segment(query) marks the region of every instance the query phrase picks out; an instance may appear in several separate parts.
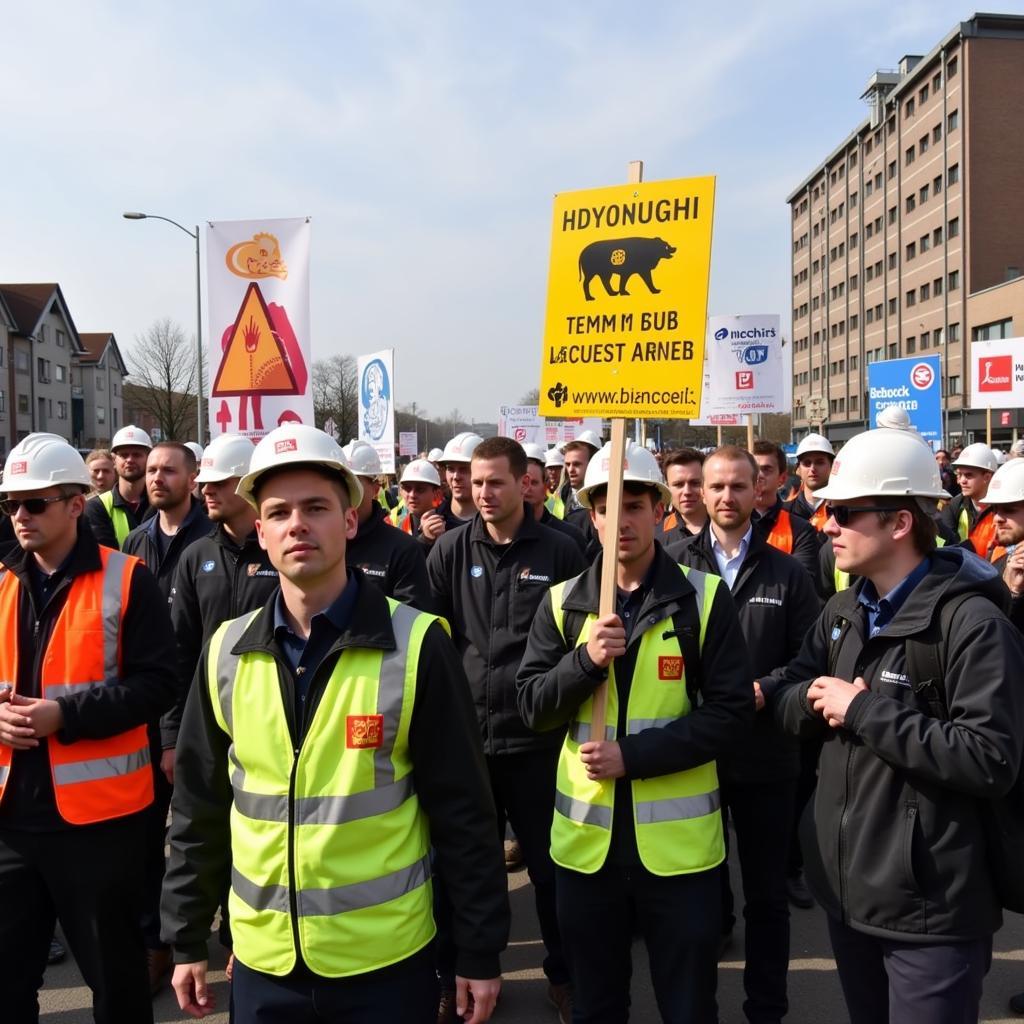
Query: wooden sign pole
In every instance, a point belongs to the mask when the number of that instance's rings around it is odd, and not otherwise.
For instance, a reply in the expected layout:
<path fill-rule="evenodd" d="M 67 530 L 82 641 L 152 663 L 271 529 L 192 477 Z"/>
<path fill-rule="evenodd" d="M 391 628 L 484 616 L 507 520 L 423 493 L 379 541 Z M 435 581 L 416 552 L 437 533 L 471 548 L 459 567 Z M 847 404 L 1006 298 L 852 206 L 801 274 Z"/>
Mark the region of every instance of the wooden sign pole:
<path fill-rule="evenodd" d="M 990 404 L 986 410 L 986 444 L 990 449 L 992 445 L 992 408 Z"/>
<path fill-rule="evenodd" d="M 747 416 L 747 451 L 753 453 L 754 437 L 754 416 L 752 413 Z"/>

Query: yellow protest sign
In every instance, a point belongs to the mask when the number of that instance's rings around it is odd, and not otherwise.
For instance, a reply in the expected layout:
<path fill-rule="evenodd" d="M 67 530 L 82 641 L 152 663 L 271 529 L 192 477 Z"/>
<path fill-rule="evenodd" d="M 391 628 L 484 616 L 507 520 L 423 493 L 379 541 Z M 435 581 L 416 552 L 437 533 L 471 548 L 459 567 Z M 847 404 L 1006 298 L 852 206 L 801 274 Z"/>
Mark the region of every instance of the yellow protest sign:
<path fill-rule="evenodd" d="M 618 186 L 559 194 L 555 198 L 540 393 L 540 414 L 548 416 L 584 416 L 686 418 L 699 416 L 711 248 L 715 177 L 703 177 Z"/>

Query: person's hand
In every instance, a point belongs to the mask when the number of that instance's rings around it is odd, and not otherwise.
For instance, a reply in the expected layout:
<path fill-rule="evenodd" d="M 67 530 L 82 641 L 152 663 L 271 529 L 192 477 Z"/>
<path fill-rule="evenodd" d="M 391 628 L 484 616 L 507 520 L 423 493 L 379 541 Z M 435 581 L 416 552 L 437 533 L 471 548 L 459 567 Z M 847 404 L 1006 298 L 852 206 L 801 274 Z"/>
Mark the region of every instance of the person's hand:
<path fill-rule="evenodd" d="M 160 759 L 160 769 L 170 785 L 174 785 L 175 748 L 171 747 L 163 750 Z"/>
<path fill-rule="evenodd" d="M 619 744 L 615 741 L 588 741 L 581 745 L 579 749 L 580 758 L 586 767 L 589 779 L 593 780 L 618 778 L 625 775 L 625 768 Z"/>
<path fill-rule="evenodd" d="M 427 512 L 421 517 L 420 524 L 420 528 L 423 535 L 430 541 L 434 541 L 445 532 L 446 528 L 445 519 L 438 513 L 432 510 Z"/>
<path fill-rule="evenodd" d="M 495 1007 L 501 985 L 501 978 L 483 979 L 469 979 L 456 976 L 456 1014 L 468 1024 L 480 1024 L 490 1019 Z"/>
<path fill-rule="evenodd" d="M 851 702 L 860 692 L 866 691 L 868 687 L 862 677 L 857 677 L 852 683 L 836 677 L 821 676 L 814 680 L 808 690 L 807 698 L 814 710 L 822 715 L 831 727 L 836 728 L 845 725 L 845 717 Z"/>
<path fill-rule="evenodd" d="M 44 738 L 58 731 L 63 725 L 63 712 L 58 702 L 54 700 L 24 697 L 14 693 L 10 703 L 18 707 L 19 711 L 28 722 L 33 731 L 36 738 Z"/>
<path fill-rule="evenodd" d="M 34 723 L 27 713 L 30 707 L 34 703 L 33 699 L 24 697 L 10 690 L 6 690 L 0 708 L 0 742 L 16 750 L 31 749 L 39 745 Z"/>
<path fill-rule="evenodd" d="M 614 658 L 626 653 L 626 634 L 621 620 L 615 613 L 596 619 L 592 625 L 586 645 L 587 653 L 595 666 L 602 669 L 606 668 Z"/>
<path fill-rule="evenodd" d="M 1024 592 L 1024 544 L 1019 544 L 1007 560 L 1002 579 L 1014 597 L 1021 596 Z"/>
<path fill-rule="evenodd" d="M 758 681 L 755 680 L 753 684 L 755 704 L 756 711 L 759 711 L 763 709 L 765 705 L 765 696 Z"/>
<path fill-rule="evenodd" d="M 171 984 L 178 1001 L 179 1008 L 196 1018 L 203 1018 L 216 1011 L 216 1000 L 214 994 L 207 989 L 207 960 L 192 963 L 175 965 Z"/>

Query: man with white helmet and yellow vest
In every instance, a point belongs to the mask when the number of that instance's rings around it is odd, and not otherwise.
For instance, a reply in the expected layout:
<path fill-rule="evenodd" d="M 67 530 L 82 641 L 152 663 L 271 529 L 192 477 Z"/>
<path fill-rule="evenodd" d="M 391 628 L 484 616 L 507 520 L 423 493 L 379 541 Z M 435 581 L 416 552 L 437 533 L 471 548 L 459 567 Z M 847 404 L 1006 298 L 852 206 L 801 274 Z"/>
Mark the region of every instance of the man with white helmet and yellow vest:
<path fill-rule="evenodd" d="M 544 452 L 543 463 L 543 475 L 547 494 L 546 507 L 551 515 L 563 520 L 565 512 L 565 503 L 559 492 L 564 472 L 565 458 L 559 447 L 556 446 Z"/>
<path fill-rule="evenodd" d="M 12 521 L 19 546 L 5 555 L 0 574 L 0 953 L 7 972 L 2 1003 L 5 1021 L 38 1021 L 38 994 L 56 917 L 93 996 L 94 1019 L 101 1024 L 153 1021 L 145 954 L 139 924 L 145 813 L 153 801 L 154 785 L 146 723 L 159 717 L 174 701 L 174 645 L 165 602 L 152 575 L 138 559 L 98 545 L 81 519 L 91 478 L 79 453 L 55 435 L 31 434 L 13 448 L 5 464 L 1 512 Z"/>
<path fill-rule="evenodd" d="M 133 425 L 127 425 L 115 433 L 111 445 L 117 481 L 112 489 L 89 499 L 86 505 L 85 517 L 99 545 L 120 549 L 130 531 L 142 523 L 149 509 L 146 481 L 147 458 L 153 443 L 145 430 Z"/>
<path fill-rule="evenodd" d="M 991 510 L 984 502 L 989 483 L 999 466 L 996 456 L 987 445 L 977 442 L 967 446 L 952 464 L 961 492 L 953 498 L 942 511 L 941 516 L 946 527 L 958 535 L 961 541 L 969 541 L 972 548 L 982 557 L 988 557 L 995 542 L 995 526 Z"/>
<path fill-rule="evenodd" d="M 430 851 L 453 899 L 460 1010 L 474 1000 L 473 1024 L 489 1018 L 500 986 L 498 957 L 507 939 L 508 909 L 504 870 L 475 718 L 459 659 L 439 620 L 385 597 L 345 564 L 345 545 L 355 534 L 362 489 L 336 442 L 314 427 L 289 422 L 261 439 L 237 490 L 256 508 L 258 537 L 281 575 L 281 590 L 261 609 L 224 624 L 208 643 L 187 701 L 177 751 L 169 865 L 163 900 L 164 936 L 175 948 L 174 986 L 181 1008 L 198 1017 L 214 1012 L 206 981 L 206 944 L 215 908 L 228 878 L 234 956 L 233 1009 L 238 1021 L 420 1022 L 436 1015 L 438 992 L 434 965 Z"/>
<path fill-rule="evenodd" d="M 537 612 L 517 679 L 519 707 L 525 721 L 537 730 L 566 729 L 558 765 L 550 852 L 556 864 L 559 922 L 573 979 L 574 1022 L 619 1021 L 628 1018 L 631 941 L 635 921 L 645 934 L 655 992 L 663 1020 L 717 1021 L 716 982 L 721 910 L 717 869 L 725 855 L 715 759 L 742 738 L 754 718 L 752 675 L 744 638 L 728 590 L 716 577 L 676 565 L 655 539 L 670 496 L 653 455 L 636 445 L 626 451 L 619 538 L 605 536 L 610 449 L 608 444 L 592 459 L 579 494 L 606 548 L 595 564 L 580 576 L 550 590 Z M 617 554 L 616 614 L 598 617 L 602 561 L 612 552 Z M 596 738 L 589 733 L 595 688 L 608 680 L 606 735 Z"/>

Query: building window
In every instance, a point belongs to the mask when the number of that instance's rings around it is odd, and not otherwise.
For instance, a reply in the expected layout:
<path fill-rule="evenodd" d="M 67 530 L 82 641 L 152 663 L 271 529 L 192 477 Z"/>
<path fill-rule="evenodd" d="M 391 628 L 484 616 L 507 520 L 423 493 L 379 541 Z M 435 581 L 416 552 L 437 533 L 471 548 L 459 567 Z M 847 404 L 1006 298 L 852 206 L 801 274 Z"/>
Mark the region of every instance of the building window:
<path fill-rule="evenodd" d="M 912 117 L 915 112 L 915 101 L 913 97 L 909 97 L 904 104 L 904 112 L 906 117 Z"/>
<path fill-rule="evenodd" d="M 929 88 L 927 82 L 920 90 L 918 96 L 918 102 L 922 104 L 927 100 L 929 93 Z"/>
<path fill-rule="evenodd" d="M 959 341 L 960 329 L 959 323 L 953 323 L 949 325 L 948 332 L 948 340 L 950 344 Z"/>
<path fill-rule="evenodd" d="M 95 377 L 95 386 L 97 391 L 104 390 L 105 386 L 103 374 L 99 371 L 97 371 Z"/>
<path fill-rule="evenodd" d="M 916 243 L 912 242 L 906 245 L 906 259 L 908 262 L 914 259 L 916 255 Z"/>
<path fill-rule="evenodd" d="M 946 73 L 947 79 L 955 76 L 958 72 L 958 57 L 954 56 L 947 62 L 946 69 Z"/>
<path fill-rule="evenodd" d="M 28 414 L 29 410 L 29 397 L 25 394 L 18 394 L 18 412 L 21 414 Z"/>
<path fill-rule="evenodd" d="M 893 180 L 896 176 L 897 172 L 897 166 L 896 161 L 893 161 L 888 164 L 887 172 L 887 176 L 889 180 Z"/>
<path fill-rule="evenodd" d="M 959 180 L 959 164 L 952 164 L 947 171 L 947 187 L 957 183 Z"/>
<path fill-rule="evenodd" d="M 106 420 L 106 410 L 104 406 L 96 405 L 96 419 L 98 424 L 105 424 Z"/>
<path fill-rule="evenodd" d="M 898 299 L 895 297 L 891 297 L 888 302 L 888 314 L 891 316 L 895 316 L 898 311 Z"/>
<path fill-rule="evenodd" d="M 850 322 L 849 324 L 851 332 L 856 331 L 858 327 L 858 314 L 853 314 L 850 318 Z"/>
<path fill-rule="evenodd" d="M 912 146 L 905 151 L 905 164 L 908 166 L 914 163 L 915 155 L 915 148 Z"/>
<path fill-rule="evenodd" d="M 55 338 L 57 347 L 63 348 L 65 345 L 65 332 L 58 329 L 55 333 Z"/>
<path fill-rule="evenodd" d="M 905 202 L 906 210 L 908 214 L 914 211 L 916 207 L 916 197 L 913 195 L 908 195 Z"/>
<path fill-rule="evenodd" d="M 865 322 L 867 326 L 874 322 L 874 312 L 872 308 L 868 308 L 865 313 Z"/>
<path fill-rule="evenodd" d="M 960 395 L 960 379 L 959 374 L 955 376 L 949 376 L 947 379 L 947 391 L 948 395 Z"/>
<path fill-rule="evenodd" d="M 959 236 L 959 218 L 955 217 L 948 222 L 947 233 L 947 238 L 954 238 Z"/>
<path fill-rule="evenodd" d="M 959 287 L 959 270 L 954 270 L 949 273 L 948 278 L 948 291 L 956 291 Z"/>
<path fill-rule="evenodd" d="M 947 115 L 947 132 L 952 132 L 958 128 L 959 124 L 958 110 L 954 110 Z"/>
<path fill-rule="evenodd" d="M 905 295 L 905 306 L 909 308 L 916 304 L 916 289 L 909 289 Z"/>
<path fill-rule="evenodd" d="M 873 192 L 874 188 L 872 181 L 869 179 L 865 185 L 865 194 L 866 198 L 871 196 Z"/>
<path fill-rule="evenodd" d="M 919 202 L 922 204 L 926 203 L 928 198 L 929 192 L 929 187 L 926 183 L 919 191 Z"/>
<path fill-rule="evenodd" d="M 50 361 L 41 358 L 37 358 L 37 378 L 40 383 L 50 383 L 51 378 L 50 371 Z"/>
<path fill-rule="evenodd" d="M 66 381 L 66 367 L 60 364 L 55 364 L 54 369 L 55 375 L 55 379 L 58 383 L 62 383 Z"/>
<path fill-rule="evenodd" d="M 919 251 L 923 253 L 929 250 L 931 246 L 931 240 L 930 235 L 926 234 L 919 239 Z"/>
<path fill-rule="evenodd" d="M 916 353 L 916 337 L 911 336 L 906 339 L 905 350 L 908 355 Z"/>
<path fill-rule="evenodd" d="M 40 325 L 40 330 L 39 339 L 43 344 L 47 343 L 48 339 L 48 335 L 49 329 L 48 325 L 44 323 L 45 324 Z"/>
<path fill-rule="evenodd" d="M 865 237 L 867 241 L 872 237 L 873 233 L 873 223 L 868 223 L 865 227 Z"/>
<path fill-rule="evenodd" d="M 66 420 L 68 417 L 68 404 L 66 401 L 58 400 L 57 405 L 58 412 L 57 413 L 57 418 L 61 420 Z"/>
<path fill-rule="evenodd" d="M 896 270 L 897 266 L 897 253 L 893 252 L 888 255 L 888 269 L 892 271 Z"/>
<path fill-rule="evenodd" d="M 933 127 L 932 134 L 932 142 L 937 143 L 941 140 L 942 134 L 941 123 Z"/>
<path fill-rule="evenodd" d="M 855 232 L 850 235 L 849 246 L 850 250 L 856 249 L 858 244 L 858 234 L 859 233 Z"/>
<path fill-rule="evenodd" d="M 28 352 L 20 348 L 15 348 L 15 367 L 17 372 L 23 374 L 28 374 L 30 371 L 30 357 Z"/>
<path fill-rule="evenodd" d="M 935 246 L 940 246 L 943 241 L 942 226 L 935 228 L 932 234 L 932 241 Z"/>
<path fill-rule="evenodd" d="M 932 283 L 932 288 L 933 294 L 937 297 L 943 294 L 943 277 L 937 277 Z"/>
<path fill-rule="evenodd" d="M 858 356 L 854 354 L 849 357 L 849 365 L 851 371 L 856 370 L 858 366 Z"/>
<path fill-rule="evenodd" d="M 923 283 L 919 289 L 919 297 L 922 302 L 926 301 L 930 299 L 930 285 L 927 283 Z"/>
<path fill-rule="evenodd" d="M 938 196 L 942 190 L 942 176 L 940 175 L 935 177 L 932 183 L 932 191 L 933 195 Z"/>
<path fill-rule="evenodd" d="M 875 177 L 874 182 L 876 190 L 881 190 L 883 186 L 883 182 L 882 173 L 878 172 Z M 896 166 L 894 161 L 892 166 Z"/>
<path fill-rule="evenodd" d="M 1012 330 L 1013 322 L 1011 317 L 1003 320 L 981 325 L 972 329 L 972 340 L 979 341 L 1003 339 L 1013 337 Z"/>
<path fill-rule="evenodd" d="M 893 342 L 888 345 L 887 356 L 890 359 L 894 359 L 899 357 L 899 347 L 897 342 Z"/>
<path fill-rule="evenodd" d="M 918 147 L 919 153 L 922 155 L 928 150 L 929 146 L 929 140 L 927 135 L 920 137 Z"/>
<path fill-rule="evenodd" d="M 888 221 L 889 225 L 895 224 L 897 220 L 898 211 L 897 207 L 894 206 L 889 209 L 888 214 Z"/>
<path fill-rule="evenodd" d="M 937 93 L 941 87 L 942 81 L 941 70 L 933 76 L 931 86 L 933 93 Z"/>

